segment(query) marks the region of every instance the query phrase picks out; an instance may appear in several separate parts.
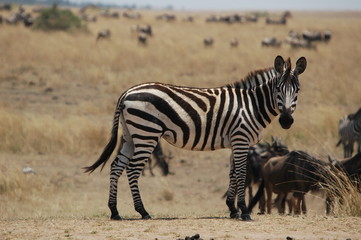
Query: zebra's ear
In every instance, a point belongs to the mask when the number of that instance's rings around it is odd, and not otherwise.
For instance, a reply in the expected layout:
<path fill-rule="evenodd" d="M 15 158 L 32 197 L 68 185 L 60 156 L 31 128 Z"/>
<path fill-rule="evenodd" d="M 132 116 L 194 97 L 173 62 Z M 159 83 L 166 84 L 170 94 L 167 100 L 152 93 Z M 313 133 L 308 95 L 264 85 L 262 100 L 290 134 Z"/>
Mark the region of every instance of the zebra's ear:
<path fill-rule="evenodd" d="M 283 70 L 285 62 L 283 58 L 281 57 L 283 56 L 277 56 L 275 59 L 274 63 L 274 67 L 277 72 L 281 74 L 282 72 L 283 74 Z"/>
<path fill-rule="evenodd" d="M 296 66 L 294 71 L 298 74 L 302 74 L 305 70 L 307 65 L 307 62 L 305 57 L 302 57 L 298 59 L 296 63 Z"/>

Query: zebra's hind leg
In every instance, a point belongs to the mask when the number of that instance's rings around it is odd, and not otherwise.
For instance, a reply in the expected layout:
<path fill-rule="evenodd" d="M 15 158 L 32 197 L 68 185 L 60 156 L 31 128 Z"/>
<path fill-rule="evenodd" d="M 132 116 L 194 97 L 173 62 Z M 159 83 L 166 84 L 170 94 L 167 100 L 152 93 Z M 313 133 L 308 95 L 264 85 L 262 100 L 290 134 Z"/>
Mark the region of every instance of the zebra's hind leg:
<path fill-rule="evenodd" d="M 132 195 L 135 209 L 139 213 L 140 213 L 143 219 L 151 219 L 151 217 L 145 209 L 141 199 L 141 197 L 138 184 L 138 180 L 141 173 L 146 163 L 149 159 L 153 151 L 155 146 L 151 144 L 147 143 L 135 143 L 135 149 L 133 157 L 130 162 L 126 169 L 128 180 Z"/>
<path fill-rule="evenodd" d="M 128 178 L 128 180 L 132 195 L 135 209 L 137 212 L 141 214 L 143 220 L 144 219 L 151 219 L 151 217 L 147 211 L 146 211 L 142 202 L 138 184 L 138 180 L 146 161 L 143 161 L 143 162 L 135 164 L 130 163 L 126 170 Z"/>
<path fill-rule="evenodd" d="M 117 186 L 118 180 L 124 170 L 128 165 L 129 164 L 129 160 L 132 156 L 133 155 L 134 147 L 132 143 L 126 142 L 125 142 L 123 138 L 122 140 L 119 152 L 115 159 L 112 163 L 111 165 L 110 180 L 110 188 L 109 195 L 108 206 L 111 212 L 111 219 L 114 220 L 121 220 L 121 218 L 118 212 L 117 207 Z"/>

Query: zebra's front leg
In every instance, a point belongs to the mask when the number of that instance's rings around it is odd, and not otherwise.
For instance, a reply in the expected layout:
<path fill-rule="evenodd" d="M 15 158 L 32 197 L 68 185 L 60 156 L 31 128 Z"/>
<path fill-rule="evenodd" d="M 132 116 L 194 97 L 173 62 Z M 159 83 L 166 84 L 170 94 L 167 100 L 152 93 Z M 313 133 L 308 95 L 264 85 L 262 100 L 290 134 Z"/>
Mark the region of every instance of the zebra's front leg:
<path fill-rule="evenodd" d="M 133 200 L 135 209 L 137 212 L 141 214 L 143 220 L 144 219 L 151 219 L 151 217 L 145 209 L 141 199 L 141 197 L 138 184 L 138 179 L 146 162 L 145 160 L 140 163 L 135 163 L 137 164 L 130 163 L 126 170 L 128 178 L 129 185 L 130 187 Z"/>
<path fill-rule="evenodd" d="M 230 211 L 230 218 L 240 218 L 239 213 L 236 207 L 235 206 L 236 191 L 237 189 L 236 181 L 236 177 L 234 169 L 233 159 L 233 155 L 231 155 L 230 164 L 230 171 L 229 176 L 230 180 L 228 190 L 227 189 L 226 203 Z"/>
<path fill-rule="evenodd" d="M 246 206 L 245 197 L 245 186 L 246 178 L 247 158 L 249 146 L 247 145 L 240 145 L 242 146 L 237 145 L 237 146 L 233 148 L 234 164 L 234 169 L 236 174 L 237 190 L 237 206 L 238 208 L 241 212 L 241 219 L 245 221 L 249 221 L 252 220 Z"/>

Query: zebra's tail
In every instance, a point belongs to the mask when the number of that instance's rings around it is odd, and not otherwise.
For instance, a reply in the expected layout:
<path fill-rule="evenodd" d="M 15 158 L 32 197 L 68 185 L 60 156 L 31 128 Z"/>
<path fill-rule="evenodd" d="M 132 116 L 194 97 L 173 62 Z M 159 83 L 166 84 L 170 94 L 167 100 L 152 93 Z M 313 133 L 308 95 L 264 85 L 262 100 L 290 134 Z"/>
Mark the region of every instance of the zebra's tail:
<path fill-rule="evenodd" d="M 117 144 L 118 133 L 119 121 L 120 116 L 122 112 L 122 99 L 121 97 L 118 101 L 115 112 L 114 116 L 113 125 L 111 133 L 111 137 L 108 143 L 104 149 L 102 153 L 98 159 L 93 165 L 86 167 L 82 168 L 85 169 L 85 173 L 89 172 L 90 173 L 91 173 L 101 165 L 102 165 L 101 171 L 102 170 L 113 152 Z"/>
<path fill-rule="evenodd" d="M 260 185 L 256 194 L 251 201 L 248 207 L 248 212 L 251 213 L 253 208 L 257 203 L 264 193 L 264 186 L 265 184 L 263 178 L 262 181 Z"/>

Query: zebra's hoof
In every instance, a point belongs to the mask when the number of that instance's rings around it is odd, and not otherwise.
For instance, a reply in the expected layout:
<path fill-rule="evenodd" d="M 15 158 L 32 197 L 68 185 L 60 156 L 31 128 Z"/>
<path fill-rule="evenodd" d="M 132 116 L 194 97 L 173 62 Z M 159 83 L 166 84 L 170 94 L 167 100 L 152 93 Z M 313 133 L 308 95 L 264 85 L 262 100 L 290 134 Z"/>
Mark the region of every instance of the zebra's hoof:
<path fill-rule="evenodd" d="M 111 216 L 111 220 L 122 220 L 122 218 L 118 215 L 114 215 L 116 216 Z"/>
<path fill-rule="evenodd" d="M 248 213 L 244 214 L 241 214 L 241 219 L 244 221 L 253 221 Z"/>
<path fill-rule="evenodd" d="M 148 220 L 153 218 L 149 215 L 144 215 L 146 216 L 142 216 L 143 221 L 144 220 Z"/>

